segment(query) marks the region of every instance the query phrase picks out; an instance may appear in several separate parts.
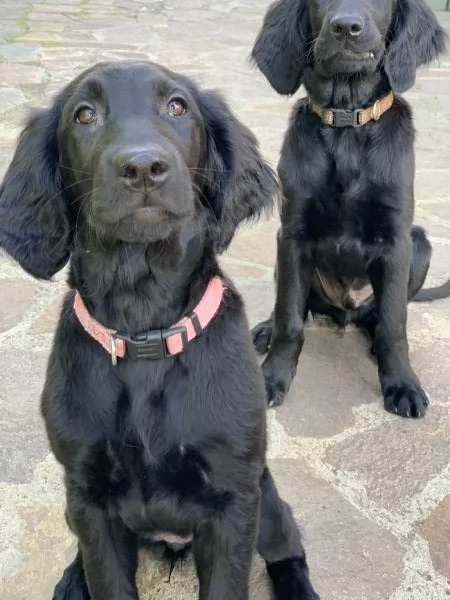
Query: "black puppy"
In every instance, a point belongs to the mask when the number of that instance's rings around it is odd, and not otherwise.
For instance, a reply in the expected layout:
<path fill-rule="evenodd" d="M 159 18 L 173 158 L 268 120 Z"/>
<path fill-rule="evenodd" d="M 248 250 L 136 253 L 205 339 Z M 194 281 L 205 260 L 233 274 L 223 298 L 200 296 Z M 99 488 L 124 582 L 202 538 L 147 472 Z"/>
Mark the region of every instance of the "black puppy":
<path fill-rule="evenodd" d="M 237 224 L 271 206 L 276 189 L 276 178 L 260 156 L 255 138 L 233 115 L 218 94 L 199 91 L 191 80 L 150 63 L 99 64 L 80 75 L 61 92 L 50 109 L 39 111 L 29 120 L 0 190 L 0 243 L 31 275 L 48 279 L 70 259 L 70 292 L 65 300 L 48 367 L 41 405 L 52 450 L 64 468 L 67 497 L 67 522 L 79 541 L 79 553 L 55 589 L 54 600 L 138 600 L 135 577 L 140 539 L 165 540 L 178 545 L 192 542 L 202 600 L 248 599 L 249 572 L 255 546 L 266 560 L 276 599 L 317 600 L 310 582 L 302 543 L 290 509 L 279 497 L 265 462 L 266 435 L 264 382 L 254 355 L 241 298 L 217 267 L 216 252 L 229 244 Z"/>
<path fill-rule="evenodd" d="M 377 358 L 385 408 L 403 416 L 421 417 L 425 412 L 428 399 L 410 365 L 406 332 L 407 300 L 415 297 L 424 282 L 430 262 L 431 247 L 422 228 L 412 226 L 414 207 L 414 132 L 410 106 L 397 93 L 413 86 L 417 67 L 432 60 L 444 50 L 445 36 L 432 11 L 423 0 L 280 0 L 270 7 L 253 50 L 253 59 L 279 94 L 293 94 L 303 83 L 309 96 L 296 104 L 282 149 L 279 170 L 283 193 L 277 260 L 277 294 L 274 315 L 253 330 L 254 345 L 261 352 L 270 351 L 263 365 L 269 404 L 281 404 L 294 376 L 304 340 L 304 322 L 309 312 L 330 315 L 341 327 L 352 321 L 370 333 Z M 450 288 L 448 284 L 419 299 L 425 300 L 448 295 Z"/>

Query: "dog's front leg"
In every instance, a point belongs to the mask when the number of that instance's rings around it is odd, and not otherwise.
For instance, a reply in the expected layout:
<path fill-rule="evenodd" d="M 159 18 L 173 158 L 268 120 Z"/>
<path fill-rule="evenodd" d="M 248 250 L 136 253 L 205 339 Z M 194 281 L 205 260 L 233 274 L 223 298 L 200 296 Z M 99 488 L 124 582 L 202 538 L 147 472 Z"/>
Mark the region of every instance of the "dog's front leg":
<path fill-rule="evenodd" d="M 262 366 L 265 378 L 269 406 L 280 405 L 289 389 L 292 380 L 296 372 L 298 360 L 304 341 L 304 313 L 307 299 L 309 294 L 314 271 L 314 267 L 312 259 L 286 227 L 282 226 L 278 239 L 277 250 L 277 287 L 272 339 L 269 353 Z"/>
<path fill-rule="evenodd" d="M 255 492 L 252 496 L 240 497 L 234 496 L 230 504 L 222 515 L 213 520 L 202 525 L 194 536 L 193 548 L 197 572 L 200 584 L 199 600 L 248 600 L 249 594 L 249 583 L 252 559 L 256 545 L 259 511 L 260 494 Z"/>
<path fill-rule="evenodd" d="M 424 414 L 429 401 L 410 364 L 406 329 L 407 313 L 408 283 L 412 251 L 412 245 L 410 235 L 406 233 L 403 237 L 396 239 L 393 248 L 388 254 L 372 263 L 369 268 L 369 275 L 374 291 L 379 313 L 378 321 L 375 329 L 374 346 L 378 362 L 379 373 L 386 410 L 407 417 L 420 417 Z"/>
<path fill-rule="evenodd" d="M 293 516 L 292 509 L 280 498 L 274 481 L 267 467 L 266 467 L 261 478 L 261 505 L 258 544 L 258 550 L 266 562 L 268 573 L 272 581 L 275 600 L 321 600 L 313 588 L 310 580 L 306 558 L 299 531 Z"/>
<path fill-rule="evenodd" d="M 67 516 L 70 527 L 78 537 L 85 577 L 91 600 L 138 600 L 138 594 L 135 579 L 137 567 L 137 557 L 138 549 L 135 535 L 127 529 L 121 520 L 108 518 L 104 510 L 96 506 L 77 503 L 69 499 L 68 505 Z"/>

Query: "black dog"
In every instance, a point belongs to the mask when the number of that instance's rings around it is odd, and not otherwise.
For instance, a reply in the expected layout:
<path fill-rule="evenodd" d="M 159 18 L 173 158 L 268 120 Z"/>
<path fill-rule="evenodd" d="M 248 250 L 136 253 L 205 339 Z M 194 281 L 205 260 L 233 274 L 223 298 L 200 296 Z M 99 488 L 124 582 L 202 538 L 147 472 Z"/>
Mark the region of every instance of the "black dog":
<path fill-rule="evenodd" d="M 202 600 L 247 599 L 250 568 L 255 545 L 265 559 L 277 599 L 315 600 L 299 534 L 289 507 L 280 499 L 265 463 L 265 386 L 254 355 L 241 298 L 217 267 L 216 252 L 228 245 L 238 224 L 271 205 L 277 188 L 274 174 L 262 160 L 254 136 L 236 119 L 218 94 L 200 91 L 190 80 L 150 63 L 100 64 L 78 76 L 56 99 L 51 109 L 38 111 L 27 124 L 0 191 L 0 243 L 31 275 L 48 279 L 70 259 L 69 293 L 62 311 L 48 367 L 41 405 L 52 450 L 65 471 L 68 524 L 79 540 L 79 553 L 55 589 L 54 600 L 137 600 L 135 577 L 139 540 L 166 540 L 179 546 L 192 541 Z"/>
<path fill-rule="evenodd" d="M 406 332 L 407 300 L 415 297 L 424 282 L 430 262 L 431 247 L 422 228 L 412 226 L 414 207 L 414 133 L 410 106 L 391 91 L 402 92 L 414 84 L 417 67 L 432 60 L 444 50 L 445 36 L 430 8 L 421 0 L 281 0 L 270 7 L 253 50 L 253 59 L 279 94 L 293 94 L 303 83 L 310 97 L 297 102 L 282 149 L 279 170 L 283 193 L 277 260 L 277 294 L 274 315 L 253 330 L 254 345 L 261 352 L 270 351 L 263 365 L 269 402 L 273 406 L 282 402 L 294 376 L 304 339 L 304 323 L 309 311 L 330 316 L 341 326 L 353 322 L 369 331 L 377 358 L 385 408 L 403 416 L 418 417 L 424 415 L 428 399 L 410 365 Z M 449 295 L 450 283 L 416 298 L 426 300 Z"/>

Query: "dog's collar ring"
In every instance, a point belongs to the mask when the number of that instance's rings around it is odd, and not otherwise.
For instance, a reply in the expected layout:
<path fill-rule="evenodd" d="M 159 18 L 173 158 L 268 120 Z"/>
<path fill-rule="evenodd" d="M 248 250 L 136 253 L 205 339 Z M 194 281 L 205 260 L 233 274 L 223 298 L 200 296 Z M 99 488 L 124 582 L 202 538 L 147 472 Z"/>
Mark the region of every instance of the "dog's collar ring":
<path fill-rule="evenodd" d="M 117 355 L 116 340 L 115 336 L 112 332 L 110 335 L 111 347 L 111 349 L 110 349 L 112 365 L 115 366 L 117 365 Z"/>
<path fill-rule="evenodd" d="M 373 106 L 373 119 L 374 121 L 378 121 L 382 115 L 381 107 L 380 104 L 380 100 L 376 100 L 376 101 Z"/>

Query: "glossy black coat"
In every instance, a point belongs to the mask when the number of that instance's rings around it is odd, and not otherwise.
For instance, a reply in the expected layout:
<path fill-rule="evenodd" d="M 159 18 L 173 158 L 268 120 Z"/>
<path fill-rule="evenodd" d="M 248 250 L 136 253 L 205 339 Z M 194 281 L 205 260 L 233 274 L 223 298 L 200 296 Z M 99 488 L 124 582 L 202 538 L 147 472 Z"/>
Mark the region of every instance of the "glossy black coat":
<path fill-rule="evenodd" d="M 303 83 L 309 96 L 295 105 L 281 152 L 279 167 L 283 196 L 277 260 L 277 297 L 273 316 L 253 329 L 254 344 L 258 351 L 269 353 L 263 365 L 269 402 L 272 406 L 282 402 L 295 373 L 304 338 L 304 321 L 309 311 L 329 315 L 341 326 L 354 322 L 366 329 L 372 337 L 386 409 L 404 416 L 420 417 L 425 413 L 428 399 L 410 365 L 406 332 L 407 300 L 415 297 L 425 281 L 431 254 L 431 247 L 422 228 L 412 227 L 414 208 L 414 129 L 410 105 L 398 94 L 414 84 L 417 67 L 434 59 L 444 50 L 445 33 L 424 0 L 281 0 L 270 6 L 253 50 L 253 59 L 279 94 L 293 94 Z M 393 90 L 396 94 L 393 106 L 379 119 L 361 127 L 338 128 L 324 125 L 311 106 L 352 111 L 370 106 Z M 372 300 L 357 309 L 345 303 L 349 291 L 369 283 L 373 289 Z M 318 272 L 342 292 L 344 303 L 331 303 L 317 284 Z"/>
<path fill-rule="evenodd" d="M 109 354 L 85 332 L 73 311 L 74 290 L 67 295 L 55 337 L 42 398 L 42 409 L 53 454 L 64 467 L 67 496 L 67 522 L 79 541 L 79 553 L 55 589 L 54 600 L 138 600 L 135 578 L 140 542 L 164 539 L 175 542 L 175 550 L 191 539 L 200 585 L 199 597 L 203 600 L 247 599 L 250 568 L 255 547 L 265 557 L 277 599 L 315 600 L 299 534 L 289 507 L 279 497 L 265 461 L 266 433 L 264 383 L 254 354 L 241 298 L 230 281 L 224 278 L 226 289 L 220 311 L 204 331 L 180 355 L 159 360 L 120 360 L 114 367 Z M 213 276 L 222 276 L 215 254 L 227 247 L 239 222 L 271 207 L 277 188 L 274 174 L 261 158 L 254 136 L 238 121 L 218 94 L 200 91 L 190 80 L 151 63 L 99 64 L 76 78 L 56 99 L 51 108 L 37 112 L 26 126 L 0 191 L 0 243 L 31 275 L 48 279 L 70 259 L 69 285 L 80 293 L 91 314 L 103 324 L 129 336 L 172 325 L 196 306 Z"/>

